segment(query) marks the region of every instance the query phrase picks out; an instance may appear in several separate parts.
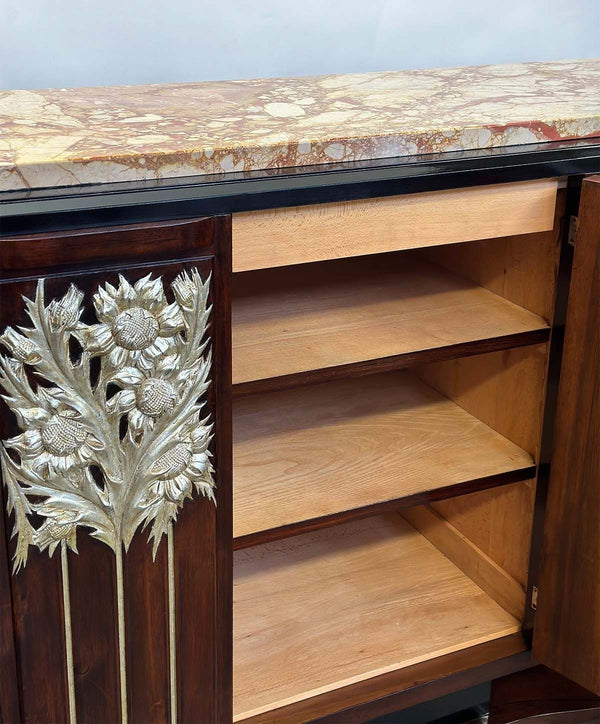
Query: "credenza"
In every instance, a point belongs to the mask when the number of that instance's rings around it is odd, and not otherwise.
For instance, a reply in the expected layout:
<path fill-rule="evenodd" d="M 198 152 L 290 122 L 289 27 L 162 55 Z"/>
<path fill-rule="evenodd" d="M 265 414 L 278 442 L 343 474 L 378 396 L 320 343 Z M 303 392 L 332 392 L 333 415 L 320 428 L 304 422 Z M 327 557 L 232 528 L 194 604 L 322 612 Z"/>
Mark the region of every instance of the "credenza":
<path fill-rule="evenodd" d="M 102 178 L 102 163 L 92 153 L 78 165 L 99 168 L 96 182 L 7 187 L 0 195 L 1 243 L 2 527 L 0 538 L 1 709 L 4 722 L 249 722 L 361 722 L 542 663 L 587 688 L 600 692 L 600 585 L 599 581 L 600 439 L 600 142 L 589 132 L 586 137 L 369 158 L 236 170 L 154 179 Z"/>

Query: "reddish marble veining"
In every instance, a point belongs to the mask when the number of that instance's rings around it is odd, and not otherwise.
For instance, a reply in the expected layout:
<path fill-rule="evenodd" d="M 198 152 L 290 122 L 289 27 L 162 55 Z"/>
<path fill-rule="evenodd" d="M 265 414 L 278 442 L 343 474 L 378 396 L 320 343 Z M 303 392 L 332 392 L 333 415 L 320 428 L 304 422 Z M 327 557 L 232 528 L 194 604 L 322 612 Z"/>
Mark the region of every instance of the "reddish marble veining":
<path fill-rule="evenodd" d="M 600 59 L 556 62 L 260 80 L 206 82 L 202 83 L 0 92 L 0 190 L 79 185 L 309 165 L 491 147 L 600 136 Z"/>

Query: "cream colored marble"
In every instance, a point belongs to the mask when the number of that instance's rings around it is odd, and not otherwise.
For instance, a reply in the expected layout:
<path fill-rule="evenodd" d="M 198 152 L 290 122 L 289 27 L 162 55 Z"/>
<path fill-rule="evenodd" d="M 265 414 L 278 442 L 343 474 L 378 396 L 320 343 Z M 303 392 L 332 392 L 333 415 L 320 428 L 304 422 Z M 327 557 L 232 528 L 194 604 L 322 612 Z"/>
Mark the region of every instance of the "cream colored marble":
<path fill-rule="evenodd" d="M 0 92 L 0 190 L 68 186 L 299 166 L 521 144 L 600 136 L 600 60 L 570 61 L 278 79 L 135 86 Z"/>

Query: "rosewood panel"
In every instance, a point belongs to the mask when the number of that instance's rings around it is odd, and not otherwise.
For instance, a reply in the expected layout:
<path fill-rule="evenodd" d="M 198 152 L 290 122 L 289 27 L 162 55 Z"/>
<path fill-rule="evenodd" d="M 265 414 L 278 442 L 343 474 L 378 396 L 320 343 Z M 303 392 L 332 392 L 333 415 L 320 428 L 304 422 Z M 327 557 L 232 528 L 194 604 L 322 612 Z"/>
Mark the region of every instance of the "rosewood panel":
<path fill-rule="evenodd" d="M 534 654 L 539 661 L 595 693 L 600 693 L 600 556 L 600 532 L 598 521 L 600 506 L 600 176 L 595 176 L 583 181 L 568 307 L 551 468 L 537 611 L 534 630 Z"/>
<path fill-rule="evenodd" d="M 71 599 L 71 623 L 73 639 L 73 659 L 75 690 L 75 707 L 78 721 L 93 724 L 101 724 L 105 721 L 118 722 L 121 718 L 120 702 L 118 697 L 110 694 L 119 690 L 119 675 L 115 555 L 108 547 L 84 534 L 78 536 L 78 554 L 68 552 L 68 564 Z M 136 631 L 128 627 L 130 635 Z"/>
<path fill-rule="evenodd" d="M 22 705 L 22 721 L 28 724 L 44 724 L 69 721 L 68 692 L 63 614 L 61 565 L 59 555 L 48 561 L 47 554 L 36 551 L 31 554 L 26 573 L 22 571 L 12 580 L 13 620 L 19 667 L 20 694 Z"/>
<path fill-rule="evenodd" d="M 190 257 L 203 248 L 209 253 L 214 253 L 214 248 L 209 247 L 218 235 L 225 222 L 207 218 L 200 225 L 194 220 L 145 223 L 118 227 L 78 229 L 50 234 L 35 234 L 7 239 L 0 246 L 0 267 L 5 278 L 50 272 L 55 273 L 59 270 L 118 264 L 124 266 L 131 264 L 149 263 L 164 260 Z"/>
<path fill-rule="evenodd" d="M 21 704 L 21 720 L 33 724 L 68 721 L 68 688 L 65 663 L 65 646 L 61 565 L 60 554 L 49 559 L 46 553 L 31 549 L 27 566 L 15 575 L 11 574 L 13 567 L 12 558 L 17 540 L 12 536 L 14 515 L 3 521 L 10 587 L 6 593 L 12 604 L 12 631 L 14 638 L 16 657 L 15 663 L 2 659 L 2 679 L 6 670 L 8 678 L 19 680 L 18 696 Z M 22 325 L 28 322 L 19 294 L 28 291 L 27 287 L 20 284 L 13 285 L 2 281 L 0 288 L 0 331 L 8 325 Z M 14 417 L 2 401 L 0 405 L 0 439 L 4 440 L 20 432 Z M 2 513 L 6 514 L 7 488 L 1 485 Z M 14 289 L 16 297 L 5 292 Z M 2 355 L 7 351 L 2 347 Z M 8 631 L 2 635 L 10 636 Z"/>
<path fill-rule="evenodd" d="M 589 724 L 600 721 L 600 701 L 599 697 L 560 675 L 543 666 L 537 666 L 527 670 L 502 677 L 492 681 L 489 710 L 489 724 L 509 724 L 513 722 L 539 719 L 556 724 Z"/>
<path fill-rule="evenodd" d="M 230 220 L 226 217 L 6 239 L 2 245 L 4 269 L 1 328 L 33 325 L 26 315 L 22 295 L 35 300 L 37 280 L 44 277 L 45 300 L 36 306 L 48 325 L 47 340 L 57 340 L 53 356 L 68 374 L 79 365 L 100 411 L 85 432 L 92 452 L 83 457 L 77 432 L 71 461 L 62 450 L 40 472 L 61 494 L 95 498 L 103 528 L 92 538 L 95 517 L 86 513 L 88 502 L 66 504 L 67 523 L 47 518 L 48 493 L 28 494 L 33 507 L 27 562 L 13 576 L 6 562 L 1 574 L 10 586 L 2 592 L 2 613 L 9 626 L 2 639 L 2 720 L 32 722 L 129 722 L 224 721 L 229 716 L 231 652 L 226 629 L 231 629 L 231 540 L 230 341 L 228 284 L 230 269 Z M 28 357 L 5 337 L 9 354 L 22 357 L 32 400 L 43 407 L 49 384 L 61 386 L 36 359 L 36 350 Z M 42 413 L 66 435 L 74 425 L 55 420 L 60 414 L 88 426 L 78 395 L 67 386 L 57 409 Z M 24 469 L 31 452 L 9 451 L 2 507 L 6 514 L 7 492 L 16 490 L 12 468 Z M 81 292 L 81 331 L 59 316 L 71 309 L 67 293 L 72 282 Z M 25 424 L 2 404 L 2 440 L 18 436 Z M 88 330 L 97 323 L 106 323 L 111 342 L 93 353 Z M 18 539 L 11 537 L 15 512 L 5 517 L 6 529 L 2 542 L 12 559 Z M 145 386 L 155 392 L 158 377 L 169 381 L 164 397 L 143 398 Z M 140 307 L 127 318 L 131 340 L 120 334 L 116 315 Z M 38 443 L 45 455 L 53 431 L 39 426 Z M 91 300 L 101 285 L 106 290 L 108 313 L 96 299 L 96 315 Z M 153 527 L 163 537 L 155 551 L 149 538 Z M 47 531 L 55 548 L 50 556 L 42 534 Z M 165 298 L 158 282 L 151 288 L 147 276 L 162 278 Z M 97 453 L 122 448 L 124 458 Z M 216 482 L 217 511 L 210 499 L 212 482 Z M 144 455 L 140 455 L 146 434 L 153 435 Z M 123 369 L 133 370 L 135 379 L 118 376 Z M 96 443 L 92 428 L 108 434 Z M 205 450 L 211 457 L 214 474 L 209 471 Z M 60 308 L 48 306 L 57 299 L 65 300 Z M 132 513 L 118 518 L 119 506 Z M 121 534 L 125 545 L 110 542 Z M 138 461 L 125 476 L 129 460 Z M 150 351 L 149 337 L 159 340 Z"/>
<path fill-rule="evenodd" d="M 169 721 L 170 714 L 168 599 L 167 546 L 161 544 L 153 561 L 151 548 L 146 541 L 147 534 L 143 533 L 135 536 L 124 560 L 125 596 L 125 617 L 127 636 L 127 672 L 130 721 L 140 724 L 158 724 Z"/>

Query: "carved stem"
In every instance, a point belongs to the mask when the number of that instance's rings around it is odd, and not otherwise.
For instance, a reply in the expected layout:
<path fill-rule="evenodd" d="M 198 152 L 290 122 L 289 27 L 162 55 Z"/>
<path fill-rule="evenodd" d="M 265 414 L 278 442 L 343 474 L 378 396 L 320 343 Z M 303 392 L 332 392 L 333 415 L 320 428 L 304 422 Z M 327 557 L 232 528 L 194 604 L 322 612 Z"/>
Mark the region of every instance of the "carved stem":
<path fill-rule="evenodd" d="M 117 601 L 118 617 L 118 634 L 119 656 L 120 682 L 121 714 L 121 718 L 122 724 L 127 724 L 128 719 L 127 702 L 126 652 L 124 598 L 122 544 L 119 536 L 115 550 L 116 558 Z"/>
<path fill-rule="evenodd" d="M 67 678 L 68 688 L 69 724 L 76 724 L 76 711 L 73 658 L 73 650 L 71 620 L 69 574 L 68 567 L 67 548 L 66 541 L 62 540 L 60 545 L 61 549 L 61 569 L 63 600 L 63 608 L 65 639 Z"/>
<path fill-rule="evenodd" d="M 175 611 L 175 583 L 173 527 L 172 520 L 168 525 L 167 536 L 168 558 L 168 597 L 169 619 L 169 653 L 170 675 L 170 718 L 171 724 L 177 724 L 177 690 L 176 667 L 176 634 Z"/>

